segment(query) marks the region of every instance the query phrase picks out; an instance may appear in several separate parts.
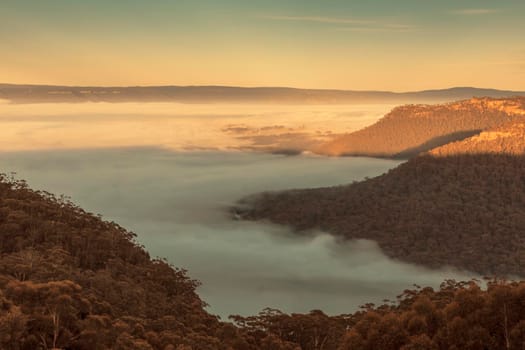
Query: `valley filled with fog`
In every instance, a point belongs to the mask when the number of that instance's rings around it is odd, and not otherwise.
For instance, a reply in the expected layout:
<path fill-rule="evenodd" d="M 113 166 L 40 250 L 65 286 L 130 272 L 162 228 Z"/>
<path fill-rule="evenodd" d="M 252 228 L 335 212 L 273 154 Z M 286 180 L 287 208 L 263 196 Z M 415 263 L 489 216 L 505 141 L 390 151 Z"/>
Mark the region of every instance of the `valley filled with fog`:
<path fill-rule="evenodd" d="M 308 150 L 340 133 L 354 131 L 377 120 L 393 107 L 389 104 L 367 105 L 249 105 L 154 103 L 83 103 L 11 104 L 0 102 L 0 137 L 2 141 L 2 151 L 54 149 L 69 149 L 148 146 L 167 148 L 173 150 L 252 150 L 268 152 L 300 152 Z"/>
<path fill-rule="evenodd" d="M 283 140 L 293 139 L 297 147 L 330 134 L 351 131 L 373 122 L 388 110 L 389 106 L 278 106 L 232 106 L 228 108 L 210 105 L 106 104 L 4 105 L 0 106 L 0 137 L 3 149 L 0 155 L 0 172 L 16 172 L 16 178 L 26 179 L 31 187 L 69 196 L 77 204 L 88 211 L 102 214 L 104 219 L 115 221 L 138 235 L 137 239 L 154 256 L 164 257 L 175 266 L 188 269 L 190 276 L 203 282 L 198 292 L 210 305 L 209 310 L 224 317 L 230 314 L 253 315 L 265 307 L 278 308 L 288 312 L 305 312 L 317 308 L 331 314 L 351 312 L 364 303 L 392 299 L 415 283 L 436 286 L 446 278 L 467 278 L 471 276 L 447 269 L 434 271 L 390 260 L 370 241 L 339 242 L 323 232 L 313 232 L 308 236 L 299 236 L 287 228 L 261 222 L 235 221 L 227 210 L 244 196 L 264 191 L 337 185 L 381 174 L 397 165 L 398 161 L 365 158 L 330 158 L 305 154 L 290 156 L 250 151 L 259 150 L 272 152 L 291 148 Z"/>

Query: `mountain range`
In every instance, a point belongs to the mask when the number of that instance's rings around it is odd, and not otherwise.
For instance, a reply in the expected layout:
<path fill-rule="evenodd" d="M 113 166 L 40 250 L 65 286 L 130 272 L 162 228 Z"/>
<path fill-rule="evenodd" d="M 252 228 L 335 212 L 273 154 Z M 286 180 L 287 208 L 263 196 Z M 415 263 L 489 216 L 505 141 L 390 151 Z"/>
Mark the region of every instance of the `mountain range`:
<path fill-rule="evenodd" d="M 407 103 L 433 103 L 453 101 L 475 97 L 492 97 L 525 96 L 525 92 L 475 88 L 471 87 L 456 87 L 447 89 L 429 90 L 410 92 L 366 91 L 338 90 L 304 89 L 281 87 L 257 87 L 197 86 L 99 87 L 76 86 L 33 85 L 0 84 L 0 98 L 16 103 L 71 102 L 167 102 L 190 103 L 253 103 L 264 104 L 268 103 L 277 104 L 338 104 Z"/>

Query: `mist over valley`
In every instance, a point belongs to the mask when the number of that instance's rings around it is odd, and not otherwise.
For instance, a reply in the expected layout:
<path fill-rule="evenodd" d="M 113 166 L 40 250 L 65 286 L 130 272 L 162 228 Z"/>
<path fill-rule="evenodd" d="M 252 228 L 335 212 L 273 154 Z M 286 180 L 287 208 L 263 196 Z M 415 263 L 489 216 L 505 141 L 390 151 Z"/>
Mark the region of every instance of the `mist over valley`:
<path fill-rule="evenodd" d="M 0 67 L 0 350 L 524 350 L 525 344 L 525 55 L 523 43 L 525 2 L 476 0 L 448 1 L 386 0 L 368 1 L 266 0 L 112 1 L 23 0 L 2 2 L 0 13 L 1 62 Z"/>
<path fill-rule="evenodd" d="M 231 314 L 252 315 L 269 306 L 288 312 L 307 312 L 315 308 L 333 314 L 351 311 L 368 302 L 381 303 L 383 299 L 395 300 L 396 296 L 415 283 L 438 286 L 445 278 L 471 278 L 474 274 L 460 273 L 452 269 L 430 270 L 391 260 L 372 241 L 338 242 L 332 236 L 314 230 L 309 237 L 296 236 L 290 229 L 270 224 L 231 220 L 228 210 L 240 197 L 263 191 L 338 185 L 381 174 L 400 162 L 367 158 L 328 158 L 309 156 L 292 157 L 241 152 L 175 152 L 153 148 L 122 148 L 116 149 L 14 152 L 0 154 L 0 163 L 4 171 L 15 171 L 18 178 L 26 179 L 31 187 L 66 195 L 87 211 L 102 214 L 105 219 L 113 220 L 138 234 L 138 239 L 153 256 L 166 257 L 171 264 L 188 269 L 192 276 L 203 282 L 198 292 L 210 305 L 209 311 L 225 317 Z"/>
<path fill-rule="evenodd" d="M 32 259 L 57 259 L 76 271 L 60 289 L 75 283 L 86 296 L 100 293 L 116 303 L 113 312 L 97 306 L 96 312 L 126 319 L 128 312 L 140 315 L 153 292 L 164 301 L 146 307 L 165 322 L 172 309 L 183 307 L 187 326 L 196 327 L 208 317 L 226 320 L 232 314 L 237 337 L 223 332 L 228 323 L 214 323 L 215 330 L 204 334 L 228 341 L 273 327 L 281 328 L 304 317 L 307 323 L 322 317 L 319 326 L 336 330 L 329 340 L 338 345 L 347 329 L 364 321 L 377 310 L 387 317 L 397 317 L 428 297 L 439 308 L 443 293 L 451 304 L 467 288 L 489 298 L 499 280 L 483 283 L 485 291 L 475 282 L 487 274 L 520 278 L 522 249 L 519 233 L 523 199 L 520 186 L 523 110 L 523 98 L 499 99 L 482 98 L 439 105 L 409 105 L 392 109 L 387 105 L 320 105 L 312 106 L 224 105 L 218 106 L 165 103 L 1 104 L 0 124 L 4 148 L 0 154 L 0 166 L 6 175 L 2 179 L 4 225 L 27 230 L 0 260 L 0 264 L 16 278 L 5 286 L 8 295 L 23 298 L 17 294 L 33 283 L 17 270 L 22 267 L 37 277 L 50 271 L 33 268 Z M 403 133 L 420 133 L 412 144 L 424 143 L 423 152 L 406 161 L 394 153 L 407 146 Z M 366 147 L 362 156 L 326 157 L 322 147 Z M 58 223 L 70 229 L 73 235 L 44 232 Z M 448 110 L 458 110 L 447 128 L 442 126 Z M 34 213 L 34 202 L 52 213 L 42 217 Z M 183 337 L 185 343 L 197 344 L 199 331 Z M 36 252 L 31 238 L 36 232 L 43 241 Z M 466 157 L 471 152 L 495 151 L 489 156 Z M 50 196 L 48 192 L 67 196 L 75 205 Z M 121 238 L 119 247 L 96 241 Z M 107 284 L 108 272 L 118 287 L 115 293 L 106 294 L 115 286 Z M 38 229 L 23 218 L 45 220 Z M 482 223 L 480 234 L 471 230 L 472 222 Z M 171 282 L 182 295 L 172 300 Z M 124 228 L 137 234 L 134 241 L 124 232 Z M 156 330 L 154 315 L 146 326 Z M 43 283 L 34 287 L 43 291 L 51 285 Z M 491 215 L 476 203 L 487 203 Z M 128 307 L 121 302 L 128 298 L 135 304 Z M 520 288 L 505 282 L 501 288 Z M 269 342 L 275 334 L 256 341 Z M 495 232 L 508 238 L 501 242 Z M 107 262 L 96 262 L 99 254 Z M 448 218 L 431 224 L 437 217 Z M 11 176 L 28 182 L 9 180 Z M 249 322 L 259 322 L 254 330 Z M 55 246 L 62 239 L 64 248 Z"/>

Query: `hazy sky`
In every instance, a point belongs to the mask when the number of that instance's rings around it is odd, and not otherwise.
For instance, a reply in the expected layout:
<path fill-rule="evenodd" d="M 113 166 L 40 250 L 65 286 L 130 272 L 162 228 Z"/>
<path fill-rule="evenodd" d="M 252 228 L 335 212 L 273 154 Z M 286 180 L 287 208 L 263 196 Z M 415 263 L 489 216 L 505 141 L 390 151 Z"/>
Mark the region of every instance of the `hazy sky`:
<path fill-rule="evenodd" d="M 525 1 L 521 0 L 358 0 L 89 0 L 1 0 L 0 5 L 0 82 L 84 85 L 197 85 L 284 86 L 323 88 L 411 90 L 457 86 L 473 86 L 525 90 L 525 20 Z"/>

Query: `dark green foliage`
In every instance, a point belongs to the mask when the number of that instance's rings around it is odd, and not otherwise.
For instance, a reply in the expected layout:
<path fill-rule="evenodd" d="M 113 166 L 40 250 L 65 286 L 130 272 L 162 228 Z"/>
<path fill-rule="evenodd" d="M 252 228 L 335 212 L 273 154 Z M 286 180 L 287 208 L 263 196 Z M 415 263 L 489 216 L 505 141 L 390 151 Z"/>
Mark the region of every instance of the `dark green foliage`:
<path fill-rule="evenodd" d="M 417 157 L 381 176 L 351 185 L 327 188 L 289 191 L 263 194 L 250 202 L 251 207 L 242 213 L 245 219 L 269 219 L 277 223 L 291 225 L 300 230 L 320 228 L 348 239 L 370 239 L 376 241 L 389 257 L 433 267 L 452 266 L 487 275 L 491 274 L 525 276 L 525 156 L 493 155 L 462 155 L 438 158 L 427 156 Z"/>

